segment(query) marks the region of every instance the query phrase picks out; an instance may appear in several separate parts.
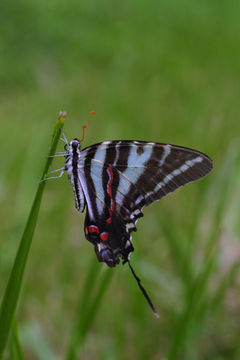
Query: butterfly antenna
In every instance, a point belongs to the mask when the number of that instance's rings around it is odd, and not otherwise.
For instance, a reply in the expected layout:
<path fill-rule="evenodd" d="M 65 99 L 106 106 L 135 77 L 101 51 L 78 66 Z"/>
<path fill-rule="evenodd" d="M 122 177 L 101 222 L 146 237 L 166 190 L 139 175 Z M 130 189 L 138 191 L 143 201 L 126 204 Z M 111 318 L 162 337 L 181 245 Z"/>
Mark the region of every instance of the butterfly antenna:
<path fill-rule="evenodd" d="M 87 125 L 83 125 L 82 128 L 82 139 L 81 137 L 80 141 L 81 143 L 84 139 L 86 134 L 85 131 L 86 130 L 87 132 L 88 126 L 89 128 L 91 118 L 94 113 L 95 115 L 95 111 L 90 111 L 88 120 L 88 124 Z"/>
<path fill-rule="evenodd" d="M 137 276 L 129 261 L 128 260 L 128 264 L 133 275 L 137 282 L 140 289 L 147 301 L 154 313 L 157 318 L 159 318 L 159 315 L 148 294 L 142 285 L 141 282 L 140 278 Z"/>

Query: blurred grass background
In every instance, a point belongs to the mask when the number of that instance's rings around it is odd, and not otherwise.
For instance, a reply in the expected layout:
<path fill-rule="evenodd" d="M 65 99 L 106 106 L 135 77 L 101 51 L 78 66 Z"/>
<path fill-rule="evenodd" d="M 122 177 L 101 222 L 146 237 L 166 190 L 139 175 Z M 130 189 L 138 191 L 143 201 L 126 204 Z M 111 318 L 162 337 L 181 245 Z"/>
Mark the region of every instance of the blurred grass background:
<path fill-rule="evenodd" d="M 0 134 L 1 154 L 0 179 L 0 296 L 3 295 L 19 242 L 47 154 L 52 129 L 59 110 L 66 110 L 68 115 L 65 125 L 65 132 L 68 139 L 81 136 L 81 125 L 86 122 L 90 109 L 96 112 L 83 145 L 113 139 L 136 139 L 171 143 L 195 148 L 207 153 L 214 161 L 214 170 L 208 177 L 197 183 L 191 184 L 146 209 L 144 218 L 138 222 L 138 231 L 133 237 L 135 251 L 132 257 L 132 263 L 150 294 L 160 314 L 160 321 L 154 318 L 127 267 L 117 267 L 90 332 L 83 345 L 81 353 L 83 359 L 240 359 L 240 295 L 239 258 L 240 160 L 240 115 L 239 97 L 240 91 L 240 3 L 234 0 L 212 1 L 127 1 L 118 2 L 86 0 L 80 2 L 22 0 L 17 2 L 2 1 L 0 5 L 0 83 L 1 129 Z M 83 289 L 83 284 L 94 257 L 92 245 L 85 240 L 83 232 L 84 217 L 75 210 L 72 190 L 66 177 L 47 183 L 39 219 L 26 270 L 25 280 L 17 315 L 19 339 L 26 359 L 63 359 L 66 355 Z M 60 168 L 64 160 L 57 158 L 52 169 Z M 98 264 L 100 274 L 104 271 L 104 265 Z"/>

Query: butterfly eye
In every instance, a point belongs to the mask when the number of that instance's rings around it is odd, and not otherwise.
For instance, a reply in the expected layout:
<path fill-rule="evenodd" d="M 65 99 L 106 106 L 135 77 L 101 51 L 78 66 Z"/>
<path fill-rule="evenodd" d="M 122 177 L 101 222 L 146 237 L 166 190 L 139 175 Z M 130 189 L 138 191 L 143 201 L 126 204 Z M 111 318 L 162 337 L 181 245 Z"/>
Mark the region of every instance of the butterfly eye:
<path fill-rule="evenodd" d="M 79 146 L 79 140 L 75 139 L 71 141 L 71 145 L 73 149 L 77 149 Z"/>

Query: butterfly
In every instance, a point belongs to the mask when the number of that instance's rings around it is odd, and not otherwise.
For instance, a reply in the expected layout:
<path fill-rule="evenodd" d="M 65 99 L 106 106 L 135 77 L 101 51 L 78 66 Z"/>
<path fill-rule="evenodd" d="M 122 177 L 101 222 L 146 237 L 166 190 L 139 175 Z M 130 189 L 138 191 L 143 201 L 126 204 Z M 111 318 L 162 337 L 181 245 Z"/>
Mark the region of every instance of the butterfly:
<path fill-rule="evenodd" d="M 80 212 L 86 211 L 84 230 L 86 239 L 93 244 L 98 261 L 104 262 L 110 267 L 114 267 L 121 261 L 128 264 L 142 292 L 157 317 L 158 315 L 156 309 L 138 277 L 130 264 L 130 255 L 134 250 L 132 242 L 132 232 L 136 231 L 136 223 L 143 215 L 142 209 L 188 183 L 199 179 L 208 174 L 212 168 L 212 160 L 206 155 L 196 150 L 180 146 L 146 141 L 121 140 L 105 141 L 82 149 L 81 144 L 84 137 L 84 129 L 88 127 L 84 125 L 82 140 L 76 138 L 68 142 L 64 135 L 65 147 L 65 152 L 60 155 L 65 155 L 65 166 L 61 169 L 60 177 L 66 171 L 73 189 L 76 209 Z"/>

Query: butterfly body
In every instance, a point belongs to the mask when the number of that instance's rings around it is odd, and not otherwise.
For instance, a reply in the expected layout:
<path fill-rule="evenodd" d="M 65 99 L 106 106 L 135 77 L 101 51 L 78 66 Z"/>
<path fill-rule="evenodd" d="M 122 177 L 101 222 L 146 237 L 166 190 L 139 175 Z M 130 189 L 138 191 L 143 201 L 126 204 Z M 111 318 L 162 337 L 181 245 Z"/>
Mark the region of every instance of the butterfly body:
<path fill-rule="evenodd" d="M 84 229 L 87 240 L 93 243 L 98 260 L 112 267 L 116 266 L 122 257 L 123 263 L 129 262 L 131 253 L 134 249 L 132 243 L 131 231 L 136 231 L 136 221 L 143 216 L 142 208 L 158 200 L 186 183 L 199 179 L 208 173 L 212 168 L 212 162 L 206 155 L 198 151 L 174 145 L 140 141 L 131 141 L 115 140 L 96 144 L 81 150 L 81 142 L 77 139 L 73 139 L 67 146 L 65 156 L 65 169 L 68 173 L 72 186 L 75 198 L 76 209 L 82 212 L 87 208 Z"/>
<path fill-rule="evenodd" d="M 65 155 L 65 171 L 67 171 L 74 193 L 75 203 L 75 205 L 78 211 L 82 212 L 84 211 L 86 202 L 79 174 L 81 164 L 80 163 L 81 149 L 80 142 L 77 140 L 72 140 L 69 145 L 70 145 Z"/>

